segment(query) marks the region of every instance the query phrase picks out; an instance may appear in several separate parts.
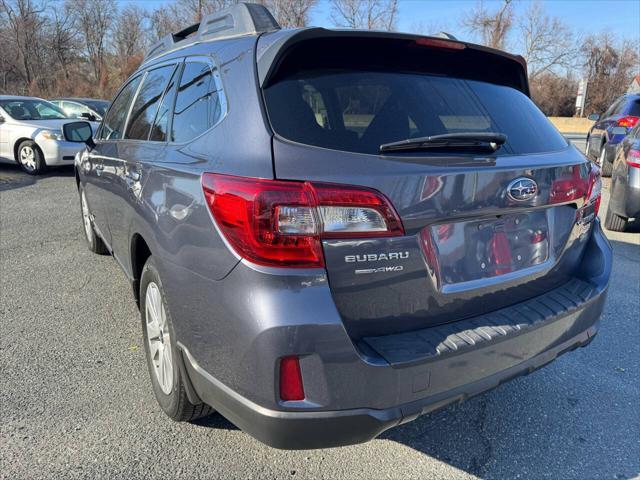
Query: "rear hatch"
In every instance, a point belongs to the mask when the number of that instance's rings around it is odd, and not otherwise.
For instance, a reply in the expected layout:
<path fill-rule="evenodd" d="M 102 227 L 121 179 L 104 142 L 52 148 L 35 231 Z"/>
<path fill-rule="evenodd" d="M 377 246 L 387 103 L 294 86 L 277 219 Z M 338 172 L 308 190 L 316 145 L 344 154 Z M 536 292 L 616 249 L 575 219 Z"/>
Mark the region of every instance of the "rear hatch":
<path fill-rule="evenodd" d="M 276 178 L 364 186 L 381 192 L 393 206 L 402 222 L 404 235 L 322 240 L 331 293 L 352 337 L 393 333 L 437 325 L 483 314 L 540 295 L 569 281 L 579 265 L 590 226 L 582 220 L 593 174 L 585 158 L 560 135 L 528 97 L 525 66 L 520 59 L 486 49 L 440 39 L 369 34 L 365 37 L 324 32 L 316 37 L 307 33 L 299 40 L 263 40 L 262 52 L 271 50 L 268 68 L 258 62 L 268 118 L 274 131 L 273 154 Z M 468 134 L 472 141 L 460 141 L 460 134 Z"/>

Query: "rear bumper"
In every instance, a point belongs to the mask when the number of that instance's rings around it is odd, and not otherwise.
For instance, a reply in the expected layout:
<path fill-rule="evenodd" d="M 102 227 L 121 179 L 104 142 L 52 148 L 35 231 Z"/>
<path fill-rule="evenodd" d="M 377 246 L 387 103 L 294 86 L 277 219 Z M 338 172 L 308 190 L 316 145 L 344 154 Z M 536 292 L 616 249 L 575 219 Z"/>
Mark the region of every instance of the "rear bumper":
<path fill-rule="evenodd" d="M 196 395 L 243 430 L 270 446 L 286 449 L 324 448 L 365 442 L 394 426 L 416 419 L 420 415 L 484 392 L 518 376 L 527 374 L 545 365 L 566 352 L 589 343 L 597 332 L 599 319 L 604 306 L 611 265 L 611 249 L 596 221 L 593 234 L 587 246 L 580 278 L 560 288 L 533 300 L 540 303 L 533 307 L 525 302 L 472 320 L 429 329 L 393 339 L 386 345 L 363 339 L 369 344 L 354 357 L 346 346 L 338 346 L 334 333 L 323 334 L 332 328 L 331 324 L 309 326 L 311 337 L 295 328 L 295 339 L 303 337 L 318 350 L 321 345 L 333 352 L 310 353 L 307 360 L 301 359 L 305 391 L 312 401 L 296 402 L 259 401 L 228 386 L 209 373 L 185 346 L 181 344 L 186 370 Z M 279 332 L 271 330 L 270 350 L 277 355 L 291 354 L 273 340 Z M 255 384 L 263 381 L 257 369 L 245 365 L 245 370 L 252 370 Z M 264 348 L 257 340 L 251 348 L 258 351 Z M 323 396 L 318 382 L 324 385 L 328 393 Z M 272 361 L 263 354 L 261 358 L 267 366 Z M 295 345 L 293 351 L 301 351 L 300 345 Z M 295 342 L 287 336 L 289 346 Z M 266 369 L 273 376 L 272 366 Z"/>
<path fill-rule="evenodd" d="M 362 443 L 373 439 L 389 428 L 417 419 L 421 415 L 438 409 L 452 403 L 459 402 L 492 389 L 503 383 L 541 368 L 562 354 L 589 343 L 597 333 L 597 319 L 604 299 L 603 294 L 601 299 L 589 308 L 589 316 L 595 317 L 592 325 L 581 333 L 558 345 L 513 366 L 499 371 L 480 379 L 445 392 L 387 409 L 353 409 L 338 411 L 294 412 L 277 411 L 261 407 L 234 392 L 218 382 L 198 366 L 194 359 L 185 354 L 189 376 L 200 397 L 241 429 L 267 445 L 283 449 L 303 449 L 326 448 Z M 532 342 L 536 342 L 547 333 L 539 330 L 535 335 L 525 336 L 509 341 L 507 349 L 528 346 Z M 491 353 L 489 348 L 475 351 L 476 359 Z M 472 363 L 472 357 L 467 355 L 456 357 L 460 361 Z M 563 328 L 575 319 L 570 318 L 558 322 Z M 433 368 L 440 367 L 434 363 Z"/>

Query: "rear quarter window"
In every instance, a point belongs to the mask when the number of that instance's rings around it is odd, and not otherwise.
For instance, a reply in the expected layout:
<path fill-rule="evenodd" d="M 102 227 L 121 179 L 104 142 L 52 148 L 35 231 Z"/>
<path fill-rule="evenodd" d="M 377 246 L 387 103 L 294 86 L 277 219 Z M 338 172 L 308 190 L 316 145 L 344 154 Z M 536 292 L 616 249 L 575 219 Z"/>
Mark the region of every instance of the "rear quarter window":
<path fill-rule="evenodd" d="M 176 99 L 172 125 L 171 141 L 179 143 L 193 139 L 217 123 L 223 114 L 221 100 L 222 93 L 219 89 L 212 69 L 207 63 L 195 62 L 189 62 L 185 64 L 179 86 Z"/>

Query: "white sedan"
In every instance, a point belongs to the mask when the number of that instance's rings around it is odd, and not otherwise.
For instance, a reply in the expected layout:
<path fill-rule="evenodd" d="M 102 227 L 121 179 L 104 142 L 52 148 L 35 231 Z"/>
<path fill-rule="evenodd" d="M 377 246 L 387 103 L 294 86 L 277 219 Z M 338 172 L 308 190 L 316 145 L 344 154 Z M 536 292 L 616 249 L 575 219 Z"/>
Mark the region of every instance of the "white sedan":
<path fill-rule="evenodd" d="M 10 96 L 0 95 L 0 162 L 6 162 L 17 163 L 29 174 L 35 175 L 43 172 L 47 166 L 72 165 L 76 154 L 81 148 L 78 143 L 66 141 L 62 129 L 63 125 L 76 121 L 67 117 L 62 110 L 45 100 L 32 97 Z"/>

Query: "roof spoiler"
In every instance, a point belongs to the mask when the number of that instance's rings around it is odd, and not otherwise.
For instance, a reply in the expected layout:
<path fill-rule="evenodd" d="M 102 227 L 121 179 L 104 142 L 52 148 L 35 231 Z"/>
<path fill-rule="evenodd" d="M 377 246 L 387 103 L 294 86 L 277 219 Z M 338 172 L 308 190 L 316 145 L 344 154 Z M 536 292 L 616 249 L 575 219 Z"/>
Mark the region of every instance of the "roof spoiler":
<path fill-rule="evenodd" d="M 284 30 L 261 37 L 257 55 L 258 79 L 262 89 L 267 86 L 289 51 L 295 46 L 305 41 L 324 38 L 329 39 L 370 38 L 403 40 L 414 41 L 420 44 L 434 43 L 448 44 L 452 47 L 457 47 L 490 58 L 502 59 L 514 73 L 517 78 L 514 86 L 526 95 L 531 96 L 528 82 L 526 61 L 522 56 L 510 54 L 500 50 L 457 40 L 453 35 L 443 32 L 430 37 L 419 35 L 402 33 L 362 30 L 330 30 L 322 28 L 306 28 L 297 30 Z"/>
<path fill-rule="evenodd" d="M 248 3 L 239 3 L 213 13 L 204 17 L 201 22 L 191 25 L 180 31 L 164 37 L 150 47 L 145 56 L 143 63 L 170 51 L 203 41 L 213 40 L 275 31 L 281 28 L 267 8 L 260 4 Z"/>

